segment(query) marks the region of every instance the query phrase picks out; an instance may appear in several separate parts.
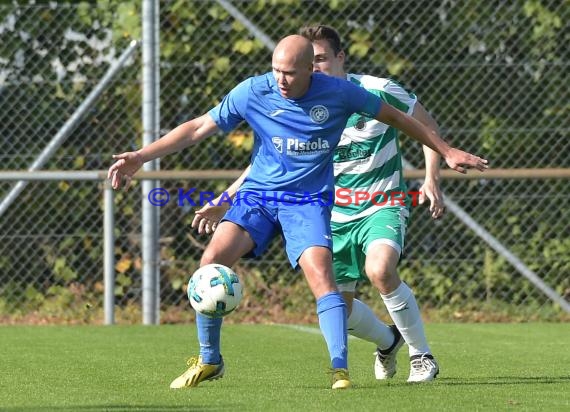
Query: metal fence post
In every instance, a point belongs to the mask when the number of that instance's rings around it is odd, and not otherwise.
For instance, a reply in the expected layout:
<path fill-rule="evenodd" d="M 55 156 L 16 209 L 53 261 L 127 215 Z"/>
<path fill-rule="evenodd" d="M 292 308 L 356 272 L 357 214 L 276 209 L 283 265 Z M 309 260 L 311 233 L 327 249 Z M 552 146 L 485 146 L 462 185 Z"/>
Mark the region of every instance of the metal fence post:
<path fill-rule="evenodd" d="M 158 0 L 143 0 L 143 33 L 142 37 L 143 45 L 142 55 L 143 63 L 143 88 L 142 97 L 143 147 L 158 139 L 159 123 L 159 100 L 158 27 L 159 5 Z M 148 202 L 147 198 L 151 190 L 159 186 L 159 180 L 145 180 L 142 184 L 142 252 L 143 261 L 142 274 L 142 299 L 143 325 L 159 324 L 159 252 L 158 248 L 159 228 L 159 209 Z M 159 166 L 158 160 L 147 162 L 142 168 L 146 171 L 158 170 Z"/>
<path fill-rule="evenodd" d="M 115 244 L 114 227 L 114 192 L 109 181 L 107 179 L 104 183 L 104 321 L 105 325 L 111 325 L 115 323 L 114 308 L 115 292 L 115 267 L 114 248 Z"/>

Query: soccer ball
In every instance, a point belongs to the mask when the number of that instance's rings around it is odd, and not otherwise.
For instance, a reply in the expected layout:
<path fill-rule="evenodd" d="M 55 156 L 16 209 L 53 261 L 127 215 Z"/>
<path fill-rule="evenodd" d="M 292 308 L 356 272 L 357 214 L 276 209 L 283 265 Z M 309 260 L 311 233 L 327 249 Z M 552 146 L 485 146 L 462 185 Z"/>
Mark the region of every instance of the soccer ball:
<path fill-rule="evenodd" d="M 187 293 L 192 307 L 199 313 L 208 317 L 219 318 L 226 316 L 234 310 L 242 299 L 242 285 L 237 274 L 232 269 L 220 264 L 208 264 L 198 269 L 192 276 L 189 281 Z"/>

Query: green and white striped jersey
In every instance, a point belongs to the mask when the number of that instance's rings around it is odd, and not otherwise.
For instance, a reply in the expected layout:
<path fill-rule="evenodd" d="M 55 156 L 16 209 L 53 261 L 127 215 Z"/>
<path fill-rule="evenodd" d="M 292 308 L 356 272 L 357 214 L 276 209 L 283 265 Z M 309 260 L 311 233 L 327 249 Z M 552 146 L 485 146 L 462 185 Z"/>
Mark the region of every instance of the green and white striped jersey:
<path fill-rule="evenodd" d="M 402 199 L 407 190 L 402 173 L 402 162 L 397 129 L 359 114 L 353 114 L 349 120 L 334 154 L 334 167 L 336 200 L 332 212 L 332 223 L 342 223 L 352 221 L 370 215 L 381 208 L 400 204 L 398 200 L 394 201 L 392 197 Z M 408 114 L 412 115 L 417 98 L 392 80 L 365 75 L 347 74 L 348 80 L 365 88 L 372 93 L 381 97 L 383 101 Z"/>

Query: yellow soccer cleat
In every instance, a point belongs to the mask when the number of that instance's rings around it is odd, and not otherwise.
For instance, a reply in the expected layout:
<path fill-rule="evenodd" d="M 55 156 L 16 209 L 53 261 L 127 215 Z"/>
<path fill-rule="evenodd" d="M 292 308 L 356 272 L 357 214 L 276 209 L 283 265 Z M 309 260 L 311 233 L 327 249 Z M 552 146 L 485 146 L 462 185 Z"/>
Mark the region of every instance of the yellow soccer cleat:
<path fill-rule="evenodd" d="M 348 370 L 343 368 L 337 368 L 332 370 L 332 389 L 346 389 L 351 387 L 351 384 Z"/>
<path fill-rule="evenodd" d="M 170 385 L 170 389 L 178 389 L 186 387 L 196 387 L 200 382 L 210 380 L 215 380 L 223 377 L 224 371 L 224 363 L 222 358 L 220 359 L 220 363 L 215 365 L 202 363 L 202 359 L 201 356 L 197 358 L 195 357 L 188 359 L 187 364 L 189 368 L 181 375 L 174 380 Z"/>

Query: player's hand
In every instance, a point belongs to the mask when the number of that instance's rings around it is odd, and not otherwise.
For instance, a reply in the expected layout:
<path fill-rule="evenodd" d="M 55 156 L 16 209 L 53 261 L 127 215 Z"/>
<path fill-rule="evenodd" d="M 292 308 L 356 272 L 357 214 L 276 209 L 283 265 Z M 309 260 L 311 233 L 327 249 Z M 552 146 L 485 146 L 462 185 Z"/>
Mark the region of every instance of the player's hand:
<path fill-rule="evenodd" d="M 433 219 L 438 219 L 444 215 L 445 210 L 445 206 L 442 193 L 439 186 L 438 182 L 432 179 L 426 179 L 423 184 L 420 188 L 419 200 L 419 204 L 422 205 L 426 202 L 426 199 L 428 199 L 430 203 L 429 211 Z"/>
<path fill-rule="evenodd" d="M 111 185 L 113 189 L 120 189 L 123 179 L 125 183 L 125 190 L 127 190 L 131 183 L 133 175 L 142 167 L 143 163 L 141 155 L 137 152 L 126 152 L 118 155 L 113 155 L 113 159 L 117 159 L 115 163 L 109 168 L 107 178 L 111 180 Z"/>
<path fill-rule="evenodd" d="M 219 205 L 213 202 L 215 204 L 207 204 L 197 211 L 192 222 L 192 228 L 197 229 L 199 234 L 212 234 L 216 229 L 218 224 L 226 212 L 229 208 L 229 204 L 227 202 L 223 202 Z"/>
<path fill-rule="evenodd" d="M 466 174 L 468 169 L 473 168 L 478 170 L 483 171 L 488 168 L 488 161 L 482 158 L 455 148 L 451 148 L 445 156 L 445 160 L 448 165 L 451 169 L 455 170 L 460 173 Z"/>

